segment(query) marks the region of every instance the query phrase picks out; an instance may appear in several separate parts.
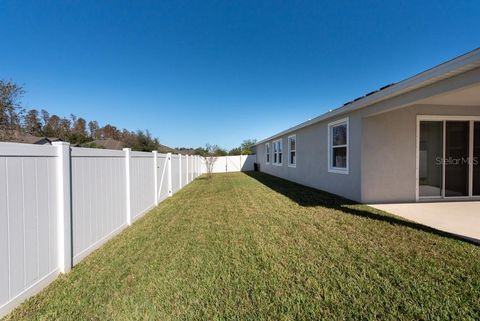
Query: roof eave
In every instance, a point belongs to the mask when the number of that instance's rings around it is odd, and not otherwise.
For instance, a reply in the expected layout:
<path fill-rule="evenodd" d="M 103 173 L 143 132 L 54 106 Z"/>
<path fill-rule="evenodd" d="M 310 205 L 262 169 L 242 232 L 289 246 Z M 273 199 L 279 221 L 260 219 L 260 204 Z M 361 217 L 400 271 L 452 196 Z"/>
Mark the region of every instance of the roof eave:
<path fill-rule="evenodd" d="M 450 77 L 470 69 L 465 69 L 468 65 L 480 62 L 480 47 L 472 51 L 415 75 L 377 92 L 349 104 L 340 107 L 274 135 L 261 140 L 254 145 L 256 146 L 305 127 L 310 126 L 319 122 L 351 112 L 402 94 Z M 456 74 L 455 71 L 461 71 Z"/>

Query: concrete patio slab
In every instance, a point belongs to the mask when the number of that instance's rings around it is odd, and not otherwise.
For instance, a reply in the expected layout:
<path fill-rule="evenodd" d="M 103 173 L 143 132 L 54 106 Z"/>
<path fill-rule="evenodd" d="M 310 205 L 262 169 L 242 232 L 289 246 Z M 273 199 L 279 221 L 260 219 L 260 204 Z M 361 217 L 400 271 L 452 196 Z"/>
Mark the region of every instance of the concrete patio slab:
<path fill-rule="evenodd" d="M 439 230 L 457 235 L 476 242 L 480 244 L 480 201 L 473 201 L 469 202 L 442 202 L 420 203 L 379 204 L 369 204 L 373 207 L 407 219 Z"/>

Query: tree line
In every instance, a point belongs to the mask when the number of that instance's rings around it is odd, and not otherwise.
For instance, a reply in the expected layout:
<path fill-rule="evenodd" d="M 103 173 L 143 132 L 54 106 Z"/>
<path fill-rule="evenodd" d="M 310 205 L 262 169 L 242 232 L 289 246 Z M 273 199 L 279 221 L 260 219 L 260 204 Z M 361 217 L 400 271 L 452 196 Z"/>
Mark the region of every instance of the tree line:
<path fill-rule="evenodd" d="M 175 149 L 181 152 L 197 155 L 206 156 L 215 156 L 217 157 L 222 156 L 245 155 L 249 155 L 254 153 L 254 148 L 253 148 L 257 141 L 256 139 L 247 139 L 242 142 L 240 146 L 233 148 L 229 150 L 223 148 L 217 145 L 206 144 L 205 147 L 199 147 L 194 149 L 182 147 L 176 147 Z"/>
<path fill-rule="evenodd" d="M 110 124 L 100 126 L 98 122 L 94 120 L 88 121 L 85 119 L 72 114 L 68 117 L 61 117 L 55 114 L 50 114 L 47 110 L 27 109 L 22 106 L 21 99 L 25 92 L 23 87 L 11 81 L 0 80 L 0 141 L 10 141 L 14 138 L 16 133 L 41 137 L 54 137 L 84 147 L 97 147 L 92 142 L 96 140 L 110 138 L 123 142 L 125 146 L 138 151 L 148 151 L 157 150 L 160 146 L 159 140 L 153 137 L 148 130 L 130 131 L 126 129 L 120 129 Z"/>
<path fill-rule="evenodd" d="M 148 151 L 157 150 L 161 147 L 158 138 L 154 138 L 148 130 L 131 131 L 126 129 L 120 129 L 110 124 L 102 126 L 95 120 L 90 121 L 72 114 L 68 117 L 61 117 L 55 114 L 51 114 L 46 110 L 28 109 L 21 105 L 21 99 L 25 92 L 23 87 L 13 82 L 0 79 L 0 141 L 11 141 L 15 138 L 15 134 L 30 135 L 38 137 L 53 137 L 84 147 L 99 147 L 94 144 L 94 140 L 114 139 L 122 142 L 125 146 L 137 151 Z M 228 151 L 216 145 L 208 145 L 204 147 L 192 148 L 176 148 L 179 152 L 204 156 L 213 153 L 217 156 L 251 154 L 256 140 L 249 139 L 244 141 L 241 145 Z"/>

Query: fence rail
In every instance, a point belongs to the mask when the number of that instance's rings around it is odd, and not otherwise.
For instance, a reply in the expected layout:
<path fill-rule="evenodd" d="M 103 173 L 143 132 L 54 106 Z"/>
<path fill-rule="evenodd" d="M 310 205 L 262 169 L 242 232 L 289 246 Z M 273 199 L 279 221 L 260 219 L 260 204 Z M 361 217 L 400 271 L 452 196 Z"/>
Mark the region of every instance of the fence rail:
<path fill-rule="evenodd" d="M 28 297 L 35 294 L 55 279 L 59 273 L 66 273 L 74 265 L 156 205 L 175 193 L 202 174 L 201 157 L 142 152 L 134 152 L 129 149 L 121 151 L 70 147 L 68 143 L 57 142 L 52 146 L 41 146 L 26 144 L 0 143 L 0 318 Z"/>

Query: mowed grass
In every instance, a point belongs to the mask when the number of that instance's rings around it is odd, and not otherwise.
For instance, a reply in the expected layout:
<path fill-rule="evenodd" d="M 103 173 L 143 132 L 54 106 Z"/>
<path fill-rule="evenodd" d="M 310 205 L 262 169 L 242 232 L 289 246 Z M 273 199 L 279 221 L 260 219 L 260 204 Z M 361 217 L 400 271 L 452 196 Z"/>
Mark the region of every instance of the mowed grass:
<path fill-rule="evenodd" d="M 354 204 L 338 197 L 259 173 L 245 174 L 216 174 L 211 181 L 202 177 L 160 205 L 118 236 L 84 260 L 67 275 L 62 276 L 43 291 L 16 309 L 5 320 L 320 320 L 480 320 L 480 248 L 362 205 Z"/>

